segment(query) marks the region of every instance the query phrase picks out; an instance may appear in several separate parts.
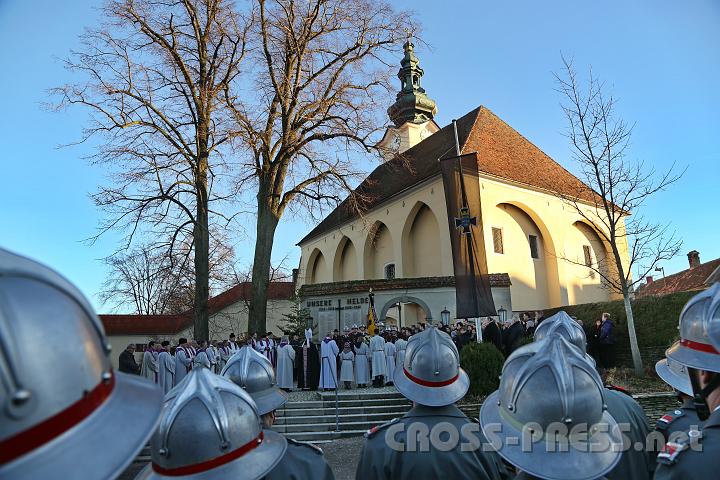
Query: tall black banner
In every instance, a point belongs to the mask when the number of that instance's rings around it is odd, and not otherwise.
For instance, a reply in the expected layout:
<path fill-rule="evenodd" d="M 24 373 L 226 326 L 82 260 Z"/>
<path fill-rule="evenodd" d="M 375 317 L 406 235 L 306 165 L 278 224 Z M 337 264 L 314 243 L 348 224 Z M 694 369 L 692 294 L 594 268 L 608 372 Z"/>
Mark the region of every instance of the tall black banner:
<path fill-rule="evenodd" d="M 497 314 L 492 296 L 486 258 L 481 212 L 479 176 L 476 153 L 441 160 L 441 168 L 445 193 L 456 283 L 456 318 L 475 318 L 485 316 L 493 316 Z"/>

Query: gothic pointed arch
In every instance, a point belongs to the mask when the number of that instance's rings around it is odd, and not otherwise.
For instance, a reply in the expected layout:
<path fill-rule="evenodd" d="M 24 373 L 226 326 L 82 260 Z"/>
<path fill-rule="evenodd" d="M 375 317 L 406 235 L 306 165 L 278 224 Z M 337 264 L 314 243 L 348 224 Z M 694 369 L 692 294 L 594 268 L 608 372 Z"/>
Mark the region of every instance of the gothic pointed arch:
<path fill-rule="evenodd" d="M 437 217 L 429 206 L 422 201 L 418 201 L 410 210 L 403 226 L 402 237 L 403 277 L 429 277 L 442 275 L 441 254 L 440 255 L 441 243 L 440 225 Z"/>
<path fill-rule="evenodd" d="M 338 244 L 333 260 L 333 281 L 342 281 L 359 280 L 357 250 L 353 242 L 347 236 L 343 236 Z"/>
<path fill-rule="evenodd" d="M 376 221 L 369 229 L 365 240 L 363 264 L 366 279 L 379 279 L 386 278 L 386 273 L 389 266 L 395 264 L 395 255 L 391 233 L 388 227 L 382 221 Z"/>
<path fill-rule="evenodd" d="M 310 255 L 308 259 L 306 278 L 308 284 L 326 283 L 331 281 L 331 277 L 327 262 L 323 254 L 319 249 L 315 248 Z"/>

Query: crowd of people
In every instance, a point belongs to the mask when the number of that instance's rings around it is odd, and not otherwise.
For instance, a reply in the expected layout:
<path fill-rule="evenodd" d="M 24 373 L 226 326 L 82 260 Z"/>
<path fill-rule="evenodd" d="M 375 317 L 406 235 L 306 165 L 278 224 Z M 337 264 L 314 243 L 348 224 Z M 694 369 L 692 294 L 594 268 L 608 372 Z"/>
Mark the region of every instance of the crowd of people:
<path fill-rule="evenodd" d="M 498 389 L 483 402 L 478 420 L 470 419 L 454 405 L 466 395 L 471 380 L 459 363 L 458 336 L 431 325 L 393 333 L 392 328 L 365 339 L 362 328 L 325 335 L 317 358 L 322 376 L 355 369 L 358 356 L 367 356 L 372 379 L 392 383 L 413 405 L 407 414 L 367 431 L 356 469 L 356 479 L 411 479 L 460 478 L 487 479 L 680 479 L 715 478 L 720 450 L 720 286 L 719 282 L 692 298 L 679 316 L 680 337 L 656 366 L 658 375 L 677 391 L 684 404 L 661 418 L 651 433 L 640 405 L 623 390 L 604 383 L 588 350 L 586 332 L 579 322 L 562 311 L 533 325 L 533 342 L 516 348 L 505 360 Z M 236 347 L 218 373 L 219 358 L 206 342 L 178 341 L 173 359 L 169 342 L 152 343 L 137 366 L 131 348 L 122 353 L 124 372 L 115 372 L 109 359 L 110 349 L 101 324 L 86 298 L 71 284 L 49 268 L 0 249 L 0 478 L 13 480 L 43 478 L 86 479 L 117 478 L 150 439 L 151 460 L 138 475 L 137 479 L 333 479 L 333 473 L 319 447 L 287 438 L 270 429 L 289 395 L 281 388 L 282 364 L 297 351 L 286 338 L 271 346 L 268 335 Z M 162 369 L 174 364 L 173 388 L 163 393 Z M 307 353 L 314 345 L 307 330 L 300 364 L 309 368 Z M 40 333 L 50 331 L 58 348 L 44 348 Z M 81 337 L 82 348 L 67 356 L 67 345 Z M 309 376 L 301 368 L 300 388 Z"/>

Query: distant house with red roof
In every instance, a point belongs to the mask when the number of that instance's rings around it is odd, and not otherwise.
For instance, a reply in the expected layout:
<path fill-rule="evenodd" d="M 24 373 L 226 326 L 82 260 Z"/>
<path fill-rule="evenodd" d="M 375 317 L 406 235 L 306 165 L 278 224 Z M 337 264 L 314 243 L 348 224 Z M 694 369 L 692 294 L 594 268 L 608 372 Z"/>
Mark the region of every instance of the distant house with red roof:
<path fill-rule="evenodd" d="M 113 314 L 99 314 L 114 353 L 111 356 L 116 368 L 119 354 L 131 343 L 137 344 L 139 353 L 150 340 L 169 340 L 176 344 L 179 337 L 193 338 L 193 326 L 192 311 L 171 315 Z M 208 303 L 210 315 L 209 324 L 210 340 L 225 340 L 233 331 L 237 336 L 248 331 L 248 309 L 251 298 L 251 282 L 243 282 L 209 299 Z M 267 328 L 277 335 L 282 335 L 278 324 L 284 319 L 283 315 L 290 312 L 294 286 L 293 282 L 271 282 L 268 289 Z"/>
<path fill-rule="evenodd" d="M 660 279 L 655 279 L 651 276 L 646 277 L 646 283 L 637 289 L 634 297 L 641 298 L 653 296 L 662 296 L 674 293 L 690 291 L 699 291 L 704 289 L 714 282 L 720 281 L 720 258 L 703 263 L 701 263 L 699 252 L 694 250 L 687 254 L 689 264 L 689 268 Z"/>

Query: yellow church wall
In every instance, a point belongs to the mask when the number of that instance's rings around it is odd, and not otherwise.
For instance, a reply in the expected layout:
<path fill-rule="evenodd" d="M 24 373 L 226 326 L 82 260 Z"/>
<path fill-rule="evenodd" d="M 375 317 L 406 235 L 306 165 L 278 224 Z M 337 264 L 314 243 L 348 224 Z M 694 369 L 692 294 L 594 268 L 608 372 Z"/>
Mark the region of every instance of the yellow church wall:
<path fill-rule="evenodd" d="M 503 179 L 482 175 L 480 179 L 482 211 L 489 273 L 508 273 L 511 280 L 512 307 L 514 311 L 541 309 L 618 298 L 600 286 L 599 275 L 591 276 L 588 269 L 581 265 L 572 265 L 566 259 L 583 259 L 583 245 L 590 245 L 594 261 L 605 258 L 612 263 L 608 249 L 590 227 L 577 226 L 583 219 L 574 209 L 550 193 L 510 183 Z M 383 278 L 385 264 L 395 263 L 395 277 L 453 276 L 452 258 L 442 180 L 437 176 L 393 198 L 359 218 L 302 244 L 298 284 L 331 282 L 335 271 L 338 278 L 354 275 L 358 279 Z M 492 226 L 502 228 L 505 251 L 502 255 L 493 252 Z M 537 235 L 539 259 L 531 259 L 528 237 Z M 352 241 L 355 261 L 345 247 L 340 248 L 340 242 Z M 334 271 L 325 264 L 338 266 Z M 336 255 L 347 255 L 336 261 Z"/>

